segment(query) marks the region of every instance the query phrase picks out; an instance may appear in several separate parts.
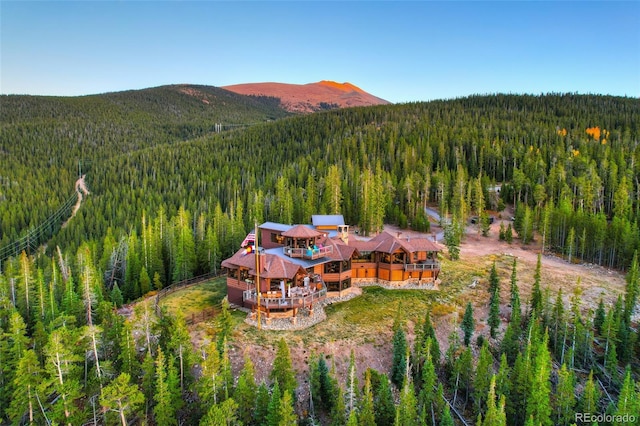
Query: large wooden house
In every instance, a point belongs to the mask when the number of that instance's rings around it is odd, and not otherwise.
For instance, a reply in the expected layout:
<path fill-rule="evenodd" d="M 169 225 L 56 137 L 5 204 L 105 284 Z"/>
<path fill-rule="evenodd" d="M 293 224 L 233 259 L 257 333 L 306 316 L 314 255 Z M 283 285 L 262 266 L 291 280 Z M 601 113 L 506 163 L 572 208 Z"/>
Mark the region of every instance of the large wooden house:
<path fill-rule="evenodd" d="M 343 215 L 313 215 L 311 225 L 287 225 L 269 222 L 260 225 L 258 239 L 260 246 L 256 249 L 250 245 L 239 250 L 230 258 L 223 261 L 222 266 L 228 270 L 227 280 L 228 298 L 230 303 L 254 309 L 259 308 L 269 314 L 273 311 L 291 312 L 294 317 L 298 309 L 304 307 L 312 308 L 314 303 L 327 297 L 340 296 L 352 287 L 361 284 L 381 283 L 401 286 L 413 282 L 434 282 L 438 277 L 440 267 L 437 257 L 440 248 L 437 243 L 425 238 L 403 238 L 384 232 L 369 240 L 349 239 L 348 226 L 344 224 Z"/>

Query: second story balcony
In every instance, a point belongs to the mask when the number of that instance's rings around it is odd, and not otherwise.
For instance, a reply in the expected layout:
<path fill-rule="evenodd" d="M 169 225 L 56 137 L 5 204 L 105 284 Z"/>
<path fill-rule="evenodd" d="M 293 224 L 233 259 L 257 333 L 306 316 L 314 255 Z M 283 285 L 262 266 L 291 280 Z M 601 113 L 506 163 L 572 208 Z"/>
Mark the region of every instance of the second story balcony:
<path fill-rule="evenodd" d="M 292 258 L 302 258 L 308 260 L 313 260 L 328 256 L 333 252 L 333 246 L 315 246 L 313 247 L 302 248 L 288 247 L 283 247 L 284 253 L 288 256 Z"/>
<path fill-rule="evenodd" d="M 416 263 L 406 264 L 404 266 L 405 271 L 421 271 L 440 270 L 440 262 L 432 260 L 425 261 Z"/>

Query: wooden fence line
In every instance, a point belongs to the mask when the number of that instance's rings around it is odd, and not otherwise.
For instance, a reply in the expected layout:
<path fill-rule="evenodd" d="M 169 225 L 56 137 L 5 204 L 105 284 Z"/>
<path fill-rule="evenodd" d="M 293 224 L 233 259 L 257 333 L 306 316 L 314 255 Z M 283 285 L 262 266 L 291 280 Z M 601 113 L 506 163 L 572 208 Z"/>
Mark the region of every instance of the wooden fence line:
<path fill-rule="evenodd" d="M 213 279 L 226 275 L 219 273 L 213 273 L 213 272 L 190 278 L 185 280 L 174 283 L 158 291 L 156 295 L 155 302 L 155 309 L 156 315 L 160 316 L 161 314 L 159 307 L 160 299 L 176 291 L 180 290 L 189 286 L 194 285 Z"/>

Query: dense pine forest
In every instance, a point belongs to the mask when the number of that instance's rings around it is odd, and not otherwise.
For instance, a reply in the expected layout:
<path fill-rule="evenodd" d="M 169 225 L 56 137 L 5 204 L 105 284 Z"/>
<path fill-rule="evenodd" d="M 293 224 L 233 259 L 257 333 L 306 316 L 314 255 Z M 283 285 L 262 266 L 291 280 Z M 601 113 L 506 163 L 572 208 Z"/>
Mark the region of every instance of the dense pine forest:
<path fill-rule="evenodd" d="M 245 97 L 207 86 L 168 86 L 151 89 L 74 98 L 0 96 L 0 252 L 13 256 L 0 259 L 0 423 L 5 424 L 302 424 L 422 425 L 467 423 L 525 425 L 579 424 L 574 413 L 611 414 L 613 423 L 627 415 L 640 425 L 638 309 L 638 250 L 640 246 L 640 102 L 636 99 L 591 95 L 553 94 L 541 96 L 493 95 L 432 102 L 338 110 L 294 117 L 280 109 L 276 99 Z M 236 378 L 231 373 L 229 349 L 233 338 L 231 317 L 225 305 L 216 320 L 213 345 L 193 349 L 184 319 L 154 309 L 153 304 L 141 303 L 128 321 L 113 309 L 181 280 L 219 272 L 221 260 L 233 254 L 255 222 L 308 223 L 311 215 L 340 213 L 365 236 L 380 231 L 385 222 L 422 231 L 431 229 L 424 208 L 435 208 L 445 218 L 446 245 L 455 260 L 464 224 L 474 215 L 483 225 L 509 205 L 515 208 L 513 227 L 520 244 L 542 243 L 542 250 L 564 256 L 569 261 L 592 263 L 626 272 L 627 289 L 614 305 L 587 311 L 576 296 L 567 307 L 561 294 L 549 294 L 537 268 L 531 300 L 520 301 L 516 263 L 510 276 L 510 319 L 498 318 L 493 305 L 500 302 L 500 279 L 490 271 L 491 337 L 472 340 L 474 315 L 471 308 L 442 354 L 427 311 L 411 345 L 405 336 L 406 320 L 399 309 L 393 325 L 393 371 L 368 370 L 365 376 L 341 382 L 322 354 L 314 354 L 309 373 L 314 412 L 296 410 L 297 384 L 285 340 L 279 344 L 269 381 L 257 384 L 250 359 Z M 74 193 L 74 182 L 83 174 L 90 191 L 73 219 L 55 214 Z M 16 242 L 34 236 L 25 250 L 13 251 Z M 498 324 L 507 321 L 506 331 L 498 333 Z"/>

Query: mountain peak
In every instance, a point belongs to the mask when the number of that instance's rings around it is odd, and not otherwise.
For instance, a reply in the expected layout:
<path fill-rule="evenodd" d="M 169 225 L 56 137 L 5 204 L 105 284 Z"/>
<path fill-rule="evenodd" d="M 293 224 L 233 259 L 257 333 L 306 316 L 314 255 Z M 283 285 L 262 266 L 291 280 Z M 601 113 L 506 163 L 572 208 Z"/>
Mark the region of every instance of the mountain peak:
<path fill-rule="evenodd" d="M 308 113 L 331 109 L 388 104 L 389 102 L 368 93 L 353 84 L 347 82 L 343 83 L 327 80 L 323 80 L 319 82 L 306 84 L 293 84 L 269 82 L 241 84 L 226 86 L 221 88 L 243 95 L 267 96 L 278 98 L 283 108 L 291 112 L 302 113 Z"/>
<path fill-rule="evenodd" d="M 340 83 L 333 81 L 327 80 L 323 80 L 317 83 L 310 83 L 313 84 L 319 84 L 319 85 L 338 89 L 345 92 L 349 92 L 354 91 L 360 93 L 366 93 L 365 91 L 354 85 L 348 82 Z"/>

